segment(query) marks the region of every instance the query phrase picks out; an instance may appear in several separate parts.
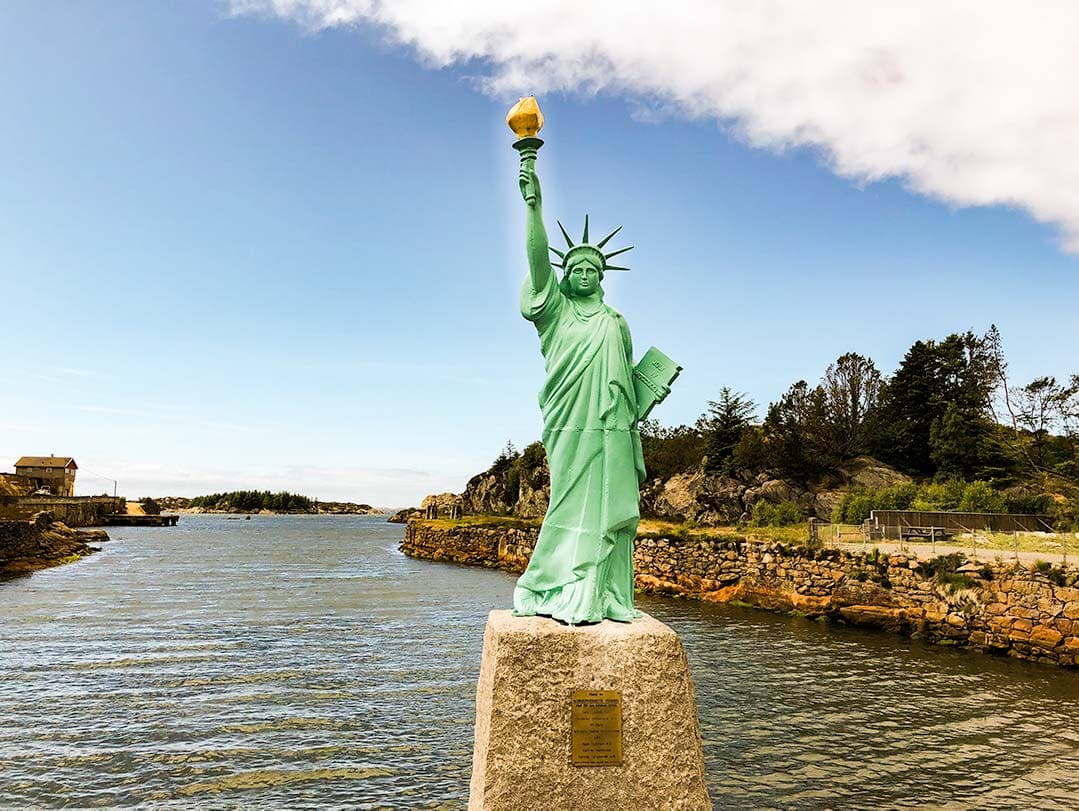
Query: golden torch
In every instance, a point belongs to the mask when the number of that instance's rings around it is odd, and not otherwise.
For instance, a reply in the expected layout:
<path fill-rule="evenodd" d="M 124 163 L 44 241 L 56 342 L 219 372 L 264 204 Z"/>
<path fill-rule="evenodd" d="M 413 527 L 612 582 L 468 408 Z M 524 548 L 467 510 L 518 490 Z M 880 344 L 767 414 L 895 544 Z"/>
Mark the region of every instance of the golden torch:
<path fill-rule="evenodd" d="M 518 138 L 512 145 L 520 154 L 521 166 L 533 173 L 538 150 L 544 143 L 537 135 L 544 123 L 544 117 L 534 96 L 529 96 L 520 99 L 508 112 L 506 122 Z M 530 182 L 525 189 L 525 198 L 528 205 L 534 205 L 536 197 Z"/>

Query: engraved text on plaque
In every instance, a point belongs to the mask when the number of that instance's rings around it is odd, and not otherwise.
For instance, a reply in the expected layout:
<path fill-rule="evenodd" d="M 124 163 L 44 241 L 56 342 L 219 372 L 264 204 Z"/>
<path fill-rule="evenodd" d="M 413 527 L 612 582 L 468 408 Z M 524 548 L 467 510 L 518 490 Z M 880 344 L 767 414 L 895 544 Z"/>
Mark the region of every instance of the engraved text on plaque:
<path fill-rule="evenodd" d="M 573 766 L 621 766 L 623 761 L 622 744 L 622 719 L 621 704 L 622 696 L 620 691 L 573 691 L 571 698 L 571 761 Z"/>

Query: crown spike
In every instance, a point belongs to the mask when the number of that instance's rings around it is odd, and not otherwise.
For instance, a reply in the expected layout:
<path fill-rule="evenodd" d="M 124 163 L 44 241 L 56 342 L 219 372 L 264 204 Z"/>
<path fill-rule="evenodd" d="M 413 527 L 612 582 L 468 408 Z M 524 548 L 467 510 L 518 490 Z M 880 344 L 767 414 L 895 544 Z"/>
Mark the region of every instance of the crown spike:
<path fill-rule="evenodd" d="M 610 259 L 618 255 L 626 252 L 633 249 L 635 246 L 629 246 L 624 248 L 616 250 L 612 252 L 605 255 L 605 259 Z"/>
<path fill-rule="evenodd" d="M 608 241 L 616 235 L 622 228 L 622 226 L 618 226 L 617 228 L 605 237 L 599 242 L 596 245 L 597 248 L 602 249 Z"/>
<path fill-rule="evenodd" d="M 605 265 L 604 270 L 628 271 L 631 269 L 623 266 Z"/>
<path fill-rule="evenodd" d="M 589 217 L 586 213 L 584 223 L 584 227 L 582 239 L 582 243 L 588 244 L 589 230 Z"/>
<path fill-rule="evenodd" d="M 562 251 L 552 246 L 549 246 L 549 250 L 564 260 L 566 254 Z"/>
<path fill-rule="evenodd" d="M 570 248 L 574 247 L 574 243 L 565 228 L 560 221 L 556 220 L 557 223 L 567 243 Z"/>

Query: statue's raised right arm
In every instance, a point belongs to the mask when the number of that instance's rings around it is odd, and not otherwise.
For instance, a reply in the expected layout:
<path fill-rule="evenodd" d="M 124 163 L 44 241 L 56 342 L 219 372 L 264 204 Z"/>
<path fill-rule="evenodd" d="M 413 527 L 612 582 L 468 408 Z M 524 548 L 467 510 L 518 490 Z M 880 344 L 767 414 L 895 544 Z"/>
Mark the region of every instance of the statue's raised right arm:
<path fill-rule="evenodd" d="M 549 243 L 542 216 L 542 195 L 539 180 L 535 170 L 535 156 L 522 159 L 519 179 L 519 183 L 527 208 L 526 243 L 532 290 L 537 293 L 545 288 L 553 272 L 549 256 Z"/>

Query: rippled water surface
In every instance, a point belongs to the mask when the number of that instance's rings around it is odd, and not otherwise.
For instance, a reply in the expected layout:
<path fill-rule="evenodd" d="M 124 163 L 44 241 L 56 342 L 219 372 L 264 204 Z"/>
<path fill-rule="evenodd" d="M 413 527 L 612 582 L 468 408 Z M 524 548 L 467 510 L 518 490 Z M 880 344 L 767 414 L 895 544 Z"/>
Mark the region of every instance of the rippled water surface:
<path fill-rule="evenodd" d="M 86 560 L 0 585 L 0 807 L 311 808 L 462 808 L 467 799 L 475 686 L 486 613 L 508 605 L 514 578 L 504 573 L 412 560 L 395 551 L 404 530 L 377 517 L 257 517 L 247 522 L 218 516 L 184 516 L 176 529 L 117 528 L 103 552 Z M 697 688 L 710 790 L 717 807 L 886 807 L 1079 808 L 1079 674 L 1014 661 L 1000 660 L 887 636 L 730 607 L 645 598 L 640 607 L 676 628 L 687 647 Z"/>

